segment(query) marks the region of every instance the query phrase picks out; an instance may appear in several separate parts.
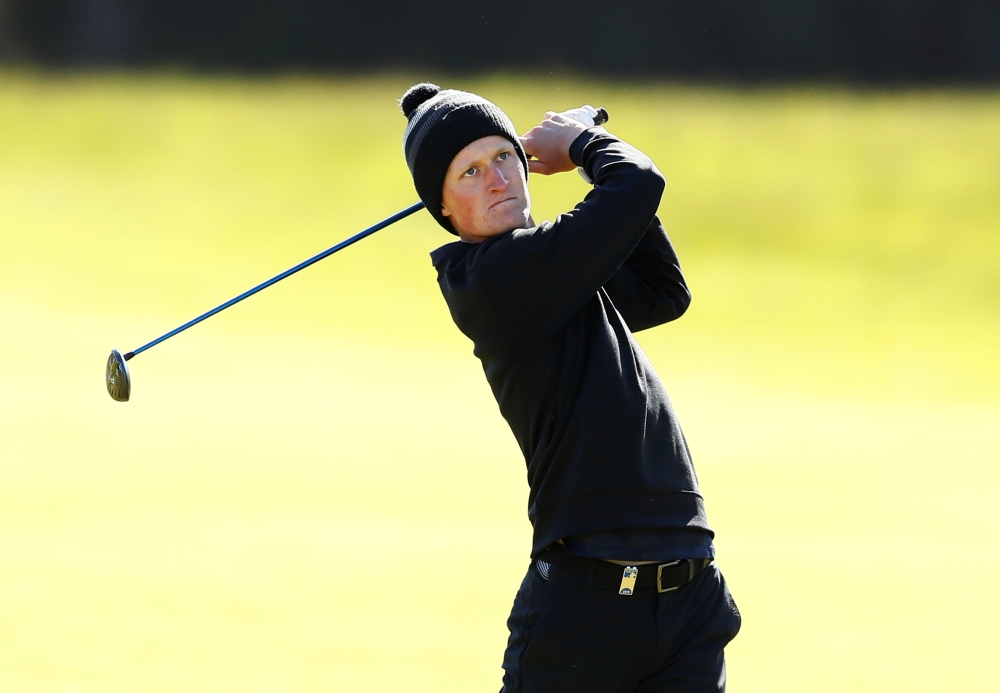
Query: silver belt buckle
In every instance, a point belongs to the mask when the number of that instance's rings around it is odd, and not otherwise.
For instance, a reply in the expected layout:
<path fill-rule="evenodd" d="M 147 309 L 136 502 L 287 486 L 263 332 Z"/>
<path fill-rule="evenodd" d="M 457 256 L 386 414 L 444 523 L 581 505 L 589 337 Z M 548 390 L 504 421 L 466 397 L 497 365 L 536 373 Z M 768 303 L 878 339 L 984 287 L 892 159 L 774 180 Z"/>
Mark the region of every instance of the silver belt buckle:
<path fill-rule="evenodd" d="M 662 588 L 662 570 L 668 567 L 672 567 L 680 564 L 682 560 L 678 560 L 658 565 L 657 570 L 656 587 L 658 593 L 664 593 L 677 590 L 679 587 Z"/>

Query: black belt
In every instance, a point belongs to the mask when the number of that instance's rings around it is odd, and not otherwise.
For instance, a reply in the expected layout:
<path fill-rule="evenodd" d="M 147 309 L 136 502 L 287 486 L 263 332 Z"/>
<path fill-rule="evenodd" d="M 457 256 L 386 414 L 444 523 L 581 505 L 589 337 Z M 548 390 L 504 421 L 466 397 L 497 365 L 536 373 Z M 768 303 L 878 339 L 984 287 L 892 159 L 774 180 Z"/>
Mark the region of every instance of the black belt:
<path fill-rule="evenodd" d="M 654 563 L 625 566 L 599 559 L 581 557 L 570 554 L 561 546 L 555 546 L 538 555 L 539 560 L 557 565 L 561 568 L 579 577 L 591 579 L 593 583 L 618 589 L 620 594 L 627 595 L 631 594 L 636 590 L 655 589 L 660 593 L 678 590 L 692 581 L 711 563 L 713 559 L 684 559 L 658 564 Z"/>

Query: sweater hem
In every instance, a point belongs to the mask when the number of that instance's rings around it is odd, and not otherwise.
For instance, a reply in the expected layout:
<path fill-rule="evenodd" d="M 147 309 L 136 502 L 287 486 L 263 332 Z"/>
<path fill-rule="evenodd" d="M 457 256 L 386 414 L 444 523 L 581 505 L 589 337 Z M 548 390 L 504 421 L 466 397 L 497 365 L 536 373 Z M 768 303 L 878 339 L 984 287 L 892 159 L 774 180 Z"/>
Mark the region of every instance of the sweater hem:
<path fill-rule="evenodd" d="M 531 555 L 535 556 L 560 539 L 570 536 L 589 532 L 634 528 L 699 529 L 715 535 L 708 522 L 702 496 L 694 491 L 637 491 L 610 493 L 571 498 L 536 512 L 532 518 L 533 536 Z"/>

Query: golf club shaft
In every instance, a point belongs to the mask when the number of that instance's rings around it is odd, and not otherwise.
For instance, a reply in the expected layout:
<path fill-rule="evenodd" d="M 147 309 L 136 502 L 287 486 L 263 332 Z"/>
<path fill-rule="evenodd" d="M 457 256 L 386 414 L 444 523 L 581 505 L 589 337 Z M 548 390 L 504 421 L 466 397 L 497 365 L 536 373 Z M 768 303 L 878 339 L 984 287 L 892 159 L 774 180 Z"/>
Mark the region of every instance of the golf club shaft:
<path fill-rule="evenodd" d="M 345 240 L 241 294 L 129 353 L 124 354 L 123 358 L 127 361 L 133 357 L 245 299 L 356 242 L 424 208 L 424 202 L 418 202 Z"/>

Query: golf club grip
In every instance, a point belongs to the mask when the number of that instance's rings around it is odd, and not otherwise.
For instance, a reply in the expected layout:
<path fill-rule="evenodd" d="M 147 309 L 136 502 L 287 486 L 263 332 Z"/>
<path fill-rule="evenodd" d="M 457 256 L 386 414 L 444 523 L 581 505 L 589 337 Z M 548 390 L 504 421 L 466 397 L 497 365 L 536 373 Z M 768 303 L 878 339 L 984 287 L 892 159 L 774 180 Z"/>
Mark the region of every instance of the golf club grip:
<path fill-rule="evenodd" d="M 567 110 L 561 114 L 588 127 L 600 126 L 606 123 L 609 119 L 608 111 L 602 107 L 594 107 L 588 104 L 576 108 Z"/>

